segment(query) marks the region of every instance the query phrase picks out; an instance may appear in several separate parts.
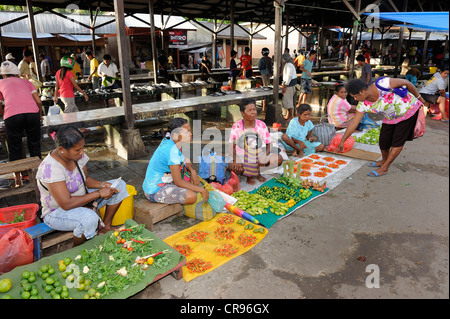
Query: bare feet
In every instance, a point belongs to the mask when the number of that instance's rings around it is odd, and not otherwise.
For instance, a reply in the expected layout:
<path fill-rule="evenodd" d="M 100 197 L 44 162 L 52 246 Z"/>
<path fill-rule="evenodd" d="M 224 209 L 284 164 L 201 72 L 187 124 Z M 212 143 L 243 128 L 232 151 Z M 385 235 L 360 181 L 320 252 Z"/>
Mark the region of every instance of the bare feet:
<path fill-rule="evenodd" d="M 250 185 L 255 185 L 256 183 L 256 182 L 253 177 L 247 177 L 247 179 L 246 183 Z"/>
<path fill-rule="evenodd" d="M 262 183 L 264 183 L 267 179 L 261 175 L 260 175 L 256 177 L 258 178 L 257 179 Z"/>

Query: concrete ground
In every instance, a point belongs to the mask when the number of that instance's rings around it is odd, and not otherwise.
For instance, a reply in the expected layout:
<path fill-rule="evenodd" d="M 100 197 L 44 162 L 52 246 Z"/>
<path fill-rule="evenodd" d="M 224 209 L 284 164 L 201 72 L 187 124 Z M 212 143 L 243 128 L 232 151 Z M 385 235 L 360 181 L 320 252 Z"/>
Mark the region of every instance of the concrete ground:
<path fill-rule="evenodd" d="M 367 173 L 371 170 L 365 163 L 329 192 L 299 209 L 270 228 L 268 235 L 253 249 L 214 270 L 187 283 L 168 276 L 149 286 L 131 298 L 138 299 L 222 299 L 233 298 L 298 299 L 348 299 L 449 298 L 449 125 L 428 119 L 425 136 L 409 143 L 391 167 L 388 174 L 379 178 L 368 177 Z M 135 186 L 138 191 L 136 198 L 142 198 L 141 186 L 150 156 L 137 160 L 127 161 L 120 159 L 113 151 L 89 137 L 86 146 L 87 154 L 92 158 L 87 167 L 93 177 L 102 180 L 121 176 L 127 183 Z M 190 218 L 174 216 L 156 224 L 153 232 L 162 239 L 199 222 Z M 146 146 L 150 153 L 158 146 L 159 140 L 148 138 L 151 132 L 143 132 Z"/>

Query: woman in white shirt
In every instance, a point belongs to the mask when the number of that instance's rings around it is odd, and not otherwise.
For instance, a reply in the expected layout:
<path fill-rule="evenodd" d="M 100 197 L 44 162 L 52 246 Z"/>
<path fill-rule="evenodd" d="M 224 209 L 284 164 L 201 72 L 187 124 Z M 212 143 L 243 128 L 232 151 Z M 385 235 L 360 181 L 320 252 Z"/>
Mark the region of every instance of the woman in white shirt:
<path fill-rule="evenodd" d="M 283 70 L 283 81 L 281 86 L 282 88 L 283 99 L 282 100 L 283 106 L 287 111 L 287 115 L 283 118 L 287 121 L 290 121 L 293 117 L 294 101 L 293 101 L 296 90 L 295 87 L 297 83 L 297 76 L 296 69 L 293 63 L 293 60 L 289 53 L 285 53 L 282 57 L 285 63 Z"/>
<path fill-rule="evenodd" d="M 439 72 L 435 73 L 431 79 L 427 83 L 419 92 L 423 98 L 427 103 L 435 104 L 439 104 L 439 108 L 441 116 L 438 116 L 432 119 L 439 119 L 443 122 L 448 122 L 449 120 L 445 110 L 446 98 L 447 100 L 445 89 L 445 80 L 449 74 L 449 67 L 443 67 Z M 425 108 L 425 115 L 427 113 L 428 104 Z"/>

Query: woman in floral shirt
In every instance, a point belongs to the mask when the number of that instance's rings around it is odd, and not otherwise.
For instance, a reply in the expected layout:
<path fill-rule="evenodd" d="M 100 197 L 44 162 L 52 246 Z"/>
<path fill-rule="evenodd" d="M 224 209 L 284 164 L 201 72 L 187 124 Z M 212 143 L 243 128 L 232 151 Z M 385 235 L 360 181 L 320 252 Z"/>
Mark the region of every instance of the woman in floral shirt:
<path fill-rule="evenodd" d="M 379 143 L 382 156 L 381 161 L 373 162 L 369 163 L 368 167 L 376 167 L 377 169 L 370 172 L 368 175 L 372 177 L 378 177 L 387 174 L 389 167 L 403 149 L 404 144 L 408 141 L 413 139 L 414 130 L 420 109 L 425 102 L 414 85 L 407 80 L 385 77 L 379 79 L 374 83 L 369 86 L 361 80 L 357 79 L 352 80 L 347 83 L 347 90 L 352 97 L 359 102 L 356 109 L 356 113 L 354 118 L 349 125 L 336 151 L 341 152 L 343 149 L 345 140 L 352 134 L 360 122 L 366 112 L 380 113 L 384 115 L 383 123 L 380 134 Z"/>

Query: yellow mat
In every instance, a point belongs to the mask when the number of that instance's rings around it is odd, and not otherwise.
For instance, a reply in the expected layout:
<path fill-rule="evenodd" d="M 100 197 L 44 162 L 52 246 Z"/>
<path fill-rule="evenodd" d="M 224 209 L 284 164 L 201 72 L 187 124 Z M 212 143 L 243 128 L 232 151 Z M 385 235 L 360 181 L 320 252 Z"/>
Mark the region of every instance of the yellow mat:
<path fill-rule="evenodd" d="M 164 242 L 173 247 L 186 257 L 187 261 L 186 266 L 182 267 L 184 280 L 188 282 L 197 277 L 207 273 L 217 268 L 232 259 L 244 253 L 249 250 L 262 240 L 267 235 L 268 230 L 263 227 L 264 233 L 257 232 L 261 227 L 245 221 L 245 225 L 238 224 L 240 217 L 230 214 L 222 213 L 216 215 L 211 221 L 204 221 L 198 224 L 166 238 Z M 247 229 L 253 227 L 252 229 Z"/>

